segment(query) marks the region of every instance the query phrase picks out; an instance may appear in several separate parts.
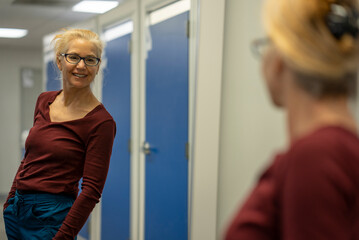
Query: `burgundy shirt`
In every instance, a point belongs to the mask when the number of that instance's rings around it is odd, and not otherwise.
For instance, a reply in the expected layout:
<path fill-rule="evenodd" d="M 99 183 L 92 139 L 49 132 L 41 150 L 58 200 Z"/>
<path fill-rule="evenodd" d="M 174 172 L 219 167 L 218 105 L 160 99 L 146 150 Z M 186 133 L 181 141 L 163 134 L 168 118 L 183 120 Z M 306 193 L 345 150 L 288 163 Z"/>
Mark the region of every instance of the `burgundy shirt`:
<path fill-rule="evenodd" d="M 340 127 L 325 127 L 295 142 L 286 153 L 277 156 L 272 164 L 262 175 L 258 183 L 251 194 L 233 220 L 225 236 L 225 240 L 359 240 L 359 141 L 357 135 Z"/>
<path fill-rule="evenodd" d="M 86 221 L 89 215 L 101 196 L 107 175 L 112 148 L 116 130 L 115 122 L 111 116 L 106 110 L 102 104 L 99 105 L 91 111 L 84 117 L 80 119 L 62 122 L 51 122 L 49 112 L 49 106 L 61 91 L 43 92 L 38 98 L 35 109 L 34 120 L 34 124 L 29 133 L 25 146 L 26 151 L 13 183 L 8 199 L 14 196 L 16 189 L 21 190 L 29 190 L 40 191 L 57 194 L 65 194 L 73 196 L 76 199 L 61 227 L 54 239 L 74 239 Z M 82 186 L 82 190 L 78 197 L 78 183 L 82 176 L 83 179 Z"/>

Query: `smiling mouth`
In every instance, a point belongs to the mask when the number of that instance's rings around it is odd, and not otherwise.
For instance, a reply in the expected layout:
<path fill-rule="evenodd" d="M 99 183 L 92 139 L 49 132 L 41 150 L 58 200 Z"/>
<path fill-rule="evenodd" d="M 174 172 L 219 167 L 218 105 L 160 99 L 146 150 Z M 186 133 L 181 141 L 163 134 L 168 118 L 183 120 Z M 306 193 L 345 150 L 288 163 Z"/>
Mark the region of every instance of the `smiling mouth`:
<path fill-rule="evenodd" d="M 73 75 L 77 77 L 82 78 L 86 77 L 88 75 L 79 74 L 73 73 Z"/>

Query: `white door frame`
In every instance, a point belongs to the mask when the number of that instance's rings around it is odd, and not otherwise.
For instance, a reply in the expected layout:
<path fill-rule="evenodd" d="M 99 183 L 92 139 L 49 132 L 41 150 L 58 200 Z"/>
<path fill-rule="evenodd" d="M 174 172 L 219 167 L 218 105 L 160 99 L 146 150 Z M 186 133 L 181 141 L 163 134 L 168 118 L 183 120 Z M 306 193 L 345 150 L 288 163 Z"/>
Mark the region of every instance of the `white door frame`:
<path fill-rule="evenodd" d="M 223 45 L 225 10 L 225 0 L 192 0 L 194 19 L 193 27 L 196 34 L 194 41 L 197 43 L 196 70 L 193 74 L 196 79 L 196 87 L 194 97 L 195 106 L 192 141 L 192 181 L 191 216 L 191 223 L 190 240 L 213 240 L 217 239 L 217 210 L 218 188 L 218 176 L 220 125 L 221 96 L 222 74 Z"/>

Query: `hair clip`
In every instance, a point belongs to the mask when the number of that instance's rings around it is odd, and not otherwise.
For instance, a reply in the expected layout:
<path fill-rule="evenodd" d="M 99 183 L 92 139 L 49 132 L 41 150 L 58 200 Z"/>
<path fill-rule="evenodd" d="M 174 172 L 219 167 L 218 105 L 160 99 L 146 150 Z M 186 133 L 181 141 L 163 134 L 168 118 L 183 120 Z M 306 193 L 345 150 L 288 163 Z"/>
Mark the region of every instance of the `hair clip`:
<path fill-rule="evenodd" d="M 349 7 L 344 6 L 337 3 L 334 3 L 330 5 L 330 10 L 326 18 L 326 22 L 329 29 L 335 38 L 339 40 L 343 35 L 348 34 L 356 38 L 358 34 L 359 30 L 358 28 L 359 24 L 359 14 L 357 10 L 355 8 Z"/>

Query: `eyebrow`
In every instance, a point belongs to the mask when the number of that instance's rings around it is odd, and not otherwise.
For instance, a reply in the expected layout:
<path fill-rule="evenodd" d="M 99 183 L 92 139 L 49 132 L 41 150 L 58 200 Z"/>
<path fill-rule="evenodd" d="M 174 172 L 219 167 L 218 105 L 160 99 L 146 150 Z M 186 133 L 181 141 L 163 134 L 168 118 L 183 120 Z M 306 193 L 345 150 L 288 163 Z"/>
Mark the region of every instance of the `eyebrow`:
<path fill-rule="evenodd" d="M 71 54 L 80 56 L 81 58 L 80 54 L 79 54 L 75 52 L 69 52 L 66 54 Z M 95 55 L 87 55 L 85 56 L 83 57 L 92 57 L 99 58 Z"/>

